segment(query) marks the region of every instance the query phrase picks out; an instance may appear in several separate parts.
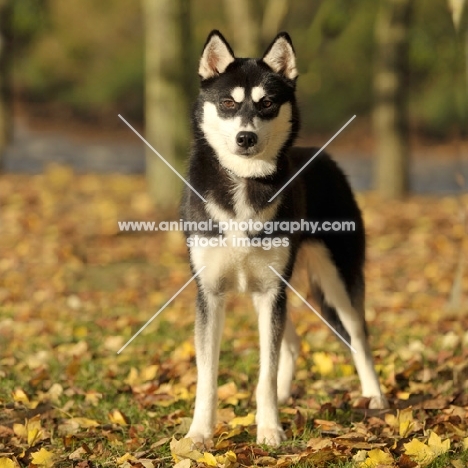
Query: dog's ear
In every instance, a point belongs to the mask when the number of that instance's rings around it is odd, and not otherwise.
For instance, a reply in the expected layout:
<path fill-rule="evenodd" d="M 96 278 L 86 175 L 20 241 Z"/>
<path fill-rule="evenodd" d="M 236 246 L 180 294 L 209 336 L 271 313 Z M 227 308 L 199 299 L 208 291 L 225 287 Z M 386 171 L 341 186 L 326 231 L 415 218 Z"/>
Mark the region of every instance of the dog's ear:
<path fill-rule="evenodd" d="M 225 71 L 229 64 L 232 63 L 235 59 L 232 49 L 219 31 L 213 30 L 209 35 L 205 44 L 202 55 L 200 60 L 198 73 L 203 80 L 211 78 Z"/>
<path fill-rule="evenodd" d="M 285 31 L 277 35 L 265 52 L 262 59 L 271 69 L 277 73 L 282 75 L 291 80 L 297 78 L 298 74 L 296 66 L 296 61 L 294 49 L 290 37 Z"/>

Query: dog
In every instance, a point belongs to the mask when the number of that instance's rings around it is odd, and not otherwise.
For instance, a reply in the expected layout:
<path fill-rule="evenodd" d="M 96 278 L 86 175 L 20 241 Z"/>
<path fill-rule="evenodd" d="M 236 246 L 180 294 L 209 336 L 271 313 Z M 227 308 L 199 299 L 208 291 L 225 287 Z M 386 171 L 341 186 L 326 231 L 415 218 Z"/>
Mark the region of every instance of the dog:
<path fill-rule="evenodd" d="M 367 339 L 367 330 L 364 315 L 364 285 L 365 234 L 361 214 L 346 177 L 331 158 L 323 153 L 309 162 L 318 149 L 293 147 L 299 128 L 299 114 L 295 94 L 297 72 L 294 48 L 287 32 L 279 33 L 260 59 L 236 58 L 229 44 L 218 30 L 209 33 L 199 63 L 200 91 L 192 113 L 193 141 L 188 168 L 189 187 L 185 188 L 181 206 L 182 219 L 191 226 L 185 229 L 192 273 L 196 274 L 197 289 L 195 331 L 196 364 L 198 376 L 194 416 L 187 436 L 196 444 L 209 444 L 213 436 L 217 407 L 217 378 L 226 291 L 235 290 L 251 294 L 258 317 L 260 349 L 260 369 L 256 395 L 257 442 L 277 447 L 286 437 L 279 419 L 278 404 L 287 402 L 290 397 L 296 359 L 299 352 L 299 340 L 286 310 L 286 290 L 298 258 L 306 261 L 311 290 L 321 308 L 322 315 L 354 349 L 353 356 L 364 396 L 369 397 L 369 408 L 386 408 L 387 402 L 381 390 Z M 314 231 L 280 232 L 279 224 L 302 219 L 322 222 L 347 220 L 355 223 L 353 232 Z M 206 228 L 210 221 L 229 226 L 220 233 Z M 259 223 L 273 225 L 277 230 L 262 230 Z M 240 246 L 232 241 L 245 240 Z M 239 223 L 232 227 L 233 220 Z"/>

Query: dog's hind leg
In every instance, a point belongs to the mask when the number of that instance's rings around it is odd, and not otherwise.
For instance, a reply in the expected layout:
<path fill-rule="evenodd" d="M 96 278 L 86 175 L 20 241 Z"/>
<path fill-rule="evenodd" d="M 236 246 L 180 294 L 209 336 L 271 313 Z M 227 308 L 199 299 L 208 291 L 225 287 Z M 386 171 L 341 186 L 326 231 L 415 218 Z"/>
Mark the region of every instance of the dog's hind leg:
<path fill-rule="evenodd" d="M 352 301 L 341 277 L 332 260 L 326 247 L 320 244 L 312 244 L 307 249 L 308 270 L 312 281 L 320 287 L 328 313 L 323 314 L 327 316 L 335 316 L 349 336 L 352 349 L 352 354 L 361 384 L 363 396 L 370 397 L 369 408 L 385 408 L 389 406 L 381 391 L 379 381 L 375 370 L 372 356 L 367 337 L 364 311 L 363 288 L 355 293 Z"/>
<path fill-rule="evenodd" d="M 278 393 L 278 402 L 282 404 L 287 402 L 291 394 L 291 390 L 292 382 L 296 365 L 296 361 L 300 350 L 300 341 L 297 335 L 289 315 L 287 315 L 283 338 L 281 344 L 277 383 Z"/>
<path fill-rule="evenodd" d="M 260 346 L 260 371 L 256 394 L 257 400 L 257 412 L 256 416 L 257 428 L 257 443 L 265 443 L 272 446 L 277 446 L 286 438 L 279 419 L 277 389 L 278 365 L 281 343 L 285 326 L 286 314 L 286 296 L 284 287 L 280 286 L 276 289 L 271 289 L 265 292 L 252 294 L 253 302 L 258 315 Z"/>
<path fill-rule="evenodd" d="M 192 439 L 195 444 L 205 444 L 211 441 L 216 420 L 217 400 L 217 382 L 220 346 L 222 331 L 224 323 L 224 296 L 220 294 L 208 293 L 200 290 L 197 299 L 197 306 L 195 328 L 195 341 L 197 368 L 197 379 L 196 400 L 193 421 L 186 436 Z"/>

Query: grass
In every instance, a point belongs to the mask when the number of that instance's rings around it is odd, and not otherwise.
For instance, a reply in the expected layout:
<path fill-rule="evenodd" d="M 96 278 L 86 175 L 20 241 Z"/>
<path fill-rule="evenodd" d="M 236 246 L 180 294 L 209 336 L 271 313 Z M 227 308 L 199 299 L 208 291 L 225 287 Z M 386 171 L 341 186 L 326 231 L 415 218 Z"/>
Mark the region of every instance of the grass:
<path fill-rule="evenodd" d="M 86 466 L 148 466 L 167 468 L 175 463 L 169 440 L 183 437 L 192 417 L 196 380 L 193 332 L 195 289 L 192 284 L 118 356 L 117 351 L 190 277 L 183 240 L 176 235 L 116 235 L 103 220 L 99 199 L 114 200 L 117 219 L 130 219 L 132 191 L 119 192 L 115 180 L 105 177 L 93 179 L 96 191 L 89 195 L 89 176 L 73 178 L 75 191 L 65 192 L 45 177 L 22 181 L 6 179 L 0 191 L 0 223 L 7 221 L 11 227 L 0 240 L 3 255 L 0 262 L 0 457 L 16 460 L 20 466 L 31 466 L 33 456 L 43 449 L 53 453 L 55 467 Z M 406 203 L 382 206 L 369 195 L 360 198 L 368 227 L 367 305 L 372 344 L 383 387 L 394 408 L 389 413 L 368 412 L 359 394 L 359 384 L 349 353 L 292 294 L 289 299 L 291 315 L 303 340 L 293 388 L 293 399 L 279 413 L 289 439 L 276 450 L 255 444 L 255 425 L 244 427 L 211 452 L 218 458 L 232 450 L 240 467 L 278 463 L 295 467 L 354 467 L 358 449 L 345 440 L 354 436 L 368 456 L 372 448 L 389 454 L 396 463 L 405 451 L 404 444 L 416 439 L 426 444 L 431 430 L 450 443 L 450 449 L 433 460 L 429 468 L 449 467 L 452 462 L 468 463 L 466 418 L 468 413 L 466 366 L 468 359 L 468 318 L 462 313 L 456 316 L 444 312 L 463 231 L 454 228 L 458 203 L 455 199 L 412 199 Z M 229 300 L 220 363 L 219 382 L 225 393 L 219 402 L 220 422 L 214 443 L 220 441 L 220 434 L 233 432 L 229 420 L 255 411 L 254 393 L 258 372 L 257 321 L 249 300 L 232 296 Z M 126 181 L 140 197 L 144 190 L 141 179 L 129 177 Z M 23 208 L 33 200 L 40 217 L 31 222 L 30 213 Z M 21 427 L 30 428 L 40 423 L 39 437 L 22 433 Z M 43 197 L 53 207 L 47 216 L 41 207 Z M 56 261 L 29 261 L 48 257 L 53 251 Z M 83 206 L 83 190 L 91 201 Z M 55 226 L 53 236 L 44 226 Z M 462 281 L 464 294 L 468 292 L 468 283 Z M 156 219 L 152 210 L 143 216 Z M 318 458 L 318 454 L 330 456 L 328 460 Z M 408 223 L 418 220 L 408 232 Z M 60 211 L 61 203 L 69 208 Z"/>

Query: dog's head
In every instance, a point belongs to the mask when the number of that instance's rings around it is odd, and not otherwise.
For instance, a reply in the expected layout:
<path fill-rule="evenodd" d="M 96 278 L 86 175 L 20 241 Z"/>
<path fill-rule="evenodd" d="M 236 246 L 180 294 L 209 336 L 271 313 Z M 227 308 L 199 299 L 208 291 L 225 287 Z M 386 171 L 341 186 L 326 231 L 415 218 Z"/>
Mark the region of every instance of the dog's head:
<path fill-rule="evenodd" d="M 261 59 L 236 58 L 230 46 L 218 31 L 214 31 L 208 36 L 199 65 L 199 74 L 201 78 L 201 88 L 195 114 L 195 124 L 213 149 L 221 164 L 240 177 L 262 177 L 275 173 L 277 160 L 284 148 L 292 144 L 298 130 L 298 113 L 294 94 L 297 75 L 294 50 L 289 35 L 281 32 L 272 42 Z"/>

